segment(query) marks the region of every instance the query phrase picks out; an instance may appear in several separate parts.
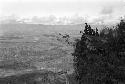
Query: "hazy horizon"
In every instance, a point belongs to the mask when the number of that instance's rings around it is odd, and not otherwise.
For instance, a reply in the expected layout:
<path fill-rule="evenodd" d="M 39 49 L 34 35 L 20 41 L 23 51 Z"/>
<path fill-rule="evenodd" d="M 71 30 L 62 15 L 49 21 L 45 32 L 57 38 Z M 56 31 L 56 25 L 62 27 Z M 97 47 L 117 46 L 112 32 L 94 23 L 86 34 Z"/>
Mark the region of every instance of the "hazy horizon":
<path fill-rule="evenodd" d="M 47 17 L 51 16 L 51 15 L 56 17 L 57 18 L 66 17 L 70 18 L 71 17 L 82 17 L 87 18 L 88 21 L 93 22 L 101 21 L 111 22 L 117 21 L 121 16 L 124 16 L 125 12 L 124 13 L 125 7 L 125 1 L 123 0 L 89 0 L 2 0 L 0 2 L 0 17 L 2 17 L 14 15 L 20 18 L 31 18 L 35 16 L 40 17 Z"/>

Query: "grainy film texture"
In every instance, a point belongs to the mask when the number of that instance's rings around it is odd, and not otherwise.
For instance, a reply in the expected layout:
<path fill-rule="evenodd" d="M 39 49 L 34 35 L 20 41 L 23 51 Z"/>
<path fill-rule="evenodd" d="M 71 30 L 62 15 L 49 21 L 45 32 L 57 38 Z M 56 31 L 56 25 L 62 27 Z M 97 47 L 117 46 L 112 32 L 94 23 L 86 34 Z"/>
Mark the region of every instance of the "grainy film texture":
<path fill-rule="evenodd" d="M 125 84 L 125 11 L 125 0 L 0 0 L 0 84 Z"/>

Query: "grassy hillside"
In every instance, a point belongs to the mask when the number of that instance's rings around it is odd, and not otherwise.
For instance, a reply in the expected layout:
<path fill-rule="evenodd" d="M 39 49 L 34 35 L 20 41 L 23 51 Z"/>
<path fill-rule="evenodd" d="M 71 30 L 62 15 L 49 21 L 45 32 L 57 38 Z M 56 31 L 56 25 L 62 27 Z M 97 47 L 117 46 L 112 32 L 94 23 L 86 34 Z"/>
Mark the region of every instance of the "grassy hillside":
<path fill-rule="evenodd" d="M 68 34 L 70 35 L 70 39 L 71 41 L 79 35 L 80 35 L 79 32 L 81 29 L 82 28 L 78 25 L 46 25 L 26 24 L 1 24 L 0 27 L 0 31 L 1 29 L 2 33 L 0 37 L 0 84 L 41 84 L 41 81 L 43 83 L 44 78 L 46 78 L 47 77 L 41 78 L 42 77 L 47 75 L 45 73 L 49 74 L 50 73 L 45 71 L 48 70 L 53 74 L 53 75 L 59 72 L 62 72 L 60 75 L 56 76 L 57 83 L 48 79 L 48 83 L 50 81 L 52 82 L 49 84 L 66 84 L 66 77 L 65 79 L 66 73 L 63 73 L 63 72 L 67 72 L 67 74 L 71 74 L 73 71 L 73 58 L 71 55 L 72 51 L 73 53 L 73 48 L 72 46 L 65 43 L 65 39 L 60 36 L 59 33 L 64 34 Z M 71 80 L 73 80 L 73 78 L 68 79 Z M 57 39 L 57 38 L 61 40 L 60 41 L 58 40 Z M 40 76 L 40 80 L 39 78 Z"/>

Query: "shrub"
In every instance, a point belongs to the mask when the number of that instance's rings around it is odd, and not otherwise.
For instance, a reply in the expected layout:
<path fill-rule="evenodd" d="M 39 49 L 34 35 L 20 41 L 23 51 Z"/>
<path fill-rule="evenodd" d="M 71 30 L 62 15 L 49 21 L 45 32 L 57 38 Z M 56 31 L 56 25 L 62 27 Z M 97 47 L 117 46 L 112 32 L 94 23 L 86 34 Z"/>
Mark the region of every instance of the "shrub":
<path fill-rule="evenodd" d="M 122 19 L 121 21 L 116 27 L 116 29 L 108 29 L 108 34 L 104 34 L 99 36 L 92 36 L 87 34 L 83 34 L 80 41 L 79 39 L 76 43 L 73 55 L 74 57 L 74 65 L 76 76 L 76 78 L 79 83 L 80 84 L 117 84 L 120 82 L 125 83 L 125 47 L 125 27 L 125 23 Z"/>

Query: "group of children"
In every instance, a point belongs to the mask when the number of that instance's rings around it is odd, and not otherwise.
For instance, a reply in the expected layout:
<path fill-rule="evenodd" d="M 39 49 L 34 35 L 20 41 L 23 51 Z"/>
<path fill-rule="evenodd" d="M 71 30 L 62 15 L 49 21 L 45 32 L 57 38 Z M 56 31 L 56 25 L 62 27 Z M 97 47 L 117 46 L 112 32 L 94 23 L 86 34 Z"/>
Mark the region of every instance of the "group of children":
<path fill-rule="evenodd" d="M 91 26 L 86 23 L 85 24 L 85 28 L 84 33 L 88 35 L 99 36 L 98 29 L 96 28 L 95 30 L 91 28 Z"/>

